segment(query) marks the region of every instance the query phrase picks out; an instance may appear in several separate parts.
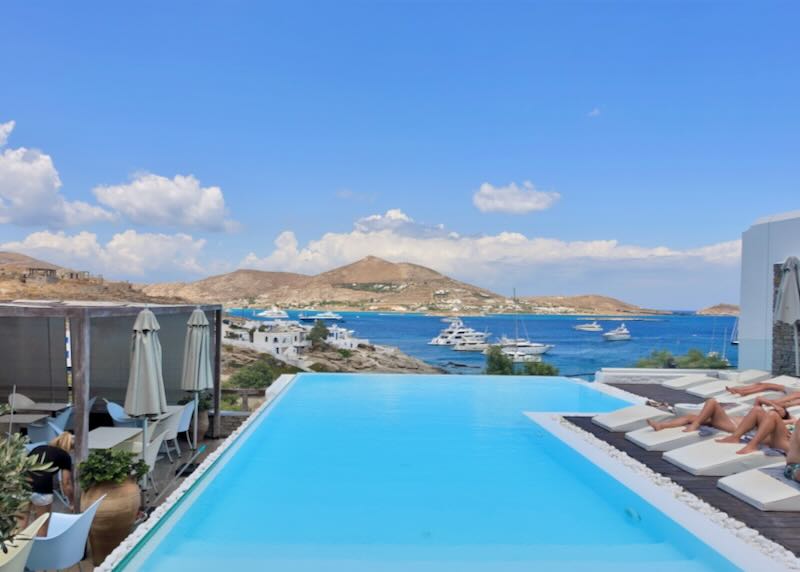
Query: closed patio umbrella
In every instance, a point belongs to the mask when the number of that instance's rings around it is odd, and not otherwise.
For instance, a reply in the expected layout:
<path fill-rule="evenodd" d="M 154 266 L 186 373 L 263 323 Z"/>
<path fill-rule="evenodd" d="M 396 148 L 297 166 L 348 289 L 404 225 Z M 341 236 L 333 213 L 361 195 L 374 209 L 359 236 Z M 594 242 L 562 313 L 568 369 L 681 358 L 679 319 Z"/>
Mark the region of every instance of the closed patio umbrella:
<path fill-rule="evenodd" d="M 800 377 L 800 348 L 798 344 L 798 327 L 797 323 L 800 319 L 800 274 L 800 260 L 795 257 L 788 257 L 781 268 L 781 277 L 775 301 L 774 314 L 774 321 L 790 324 L 793 329 L 793 345 L 795 361 L 795 375 Z"/>
<path fill-rule="evenodd" d="M 193 444 L 196 449 L 198 440 L 198 420 L 199 392 L 213 388 L 213 382 L 210 355 L 210 344 L 209 323 L 204 312 L 198 308 L 192 312 L 187 323 L 187 333 L 185 343 L 183 366 L 181 381 L 181 388 L 186 391 L 193 392 L 195 401 L 194 413 Z"/>
<path fill-rule="evenodd" d="M 131 416 L 144 417 L 143 436 L 143 451 L 147 444 L 147 416 L 166 414 L 167 408 L 162 369 L 162 351 L 158 336 L 159 324 L 154 314 L 148 309 L 143 309 L 137 316 L 133 329 L 129 378 L 124 406 L 126 413 Z"/>

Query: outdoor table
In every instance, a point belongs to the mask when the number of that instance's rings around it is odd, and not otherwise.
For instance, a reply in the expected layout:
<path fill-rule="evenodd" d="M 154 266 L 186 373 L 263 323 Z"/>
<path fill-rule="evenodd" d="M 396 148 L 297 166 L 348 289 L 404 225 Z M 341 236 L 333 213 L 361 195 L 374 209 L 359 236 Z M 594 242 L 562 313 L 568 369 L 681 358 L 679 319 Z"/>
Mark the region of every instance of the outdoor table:
<path fill-rule="evenodd" d="M 46 402 L 36 402 L 35 404 L 26 406 L 19 406 L 14 408 L 15 412 L 26 413 L 50 413 L 50 414 L 59 412 L 69 407 L 70 403 Z"/>
<path fill-rule="evenodd" d="M 48 418 L 49 414 L 35 414 L 31 413 L 29 414 L 7 414 L 0 416 L 0 432 L 5 432 L 7 429 L 10 422 L 12 423 L 12 431 L 19 430 L 20 427 L 26 426 L 32 423 L 36 423 Z"/>
<path fill-rule="evenodd" d="M 138 428 L 118 427 L 99 427 L 88 432 L 88 449 L 109 449 L 116 448 L 120 449 L 131 450 L 133 441 L 141 436 L 142 429 Z"/>

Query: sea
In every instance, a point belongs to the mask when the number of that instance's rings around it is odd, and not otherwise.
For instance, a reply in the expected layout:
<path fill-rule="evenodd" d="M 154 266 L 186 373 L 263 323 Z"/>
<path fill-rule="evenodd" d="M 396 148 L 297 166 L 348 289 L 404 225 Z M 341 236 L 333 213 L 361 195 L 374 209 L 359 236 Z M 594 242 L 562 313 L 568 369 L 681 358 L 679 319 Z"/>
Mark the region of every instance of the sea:
<path fill-rule="evenodd" d="M 725 316 L 704 316 L 689 312 L 677 312 L 672 314 L 636 317 L 510 314 L 462 317 L 463 322 L 474 329 L 491 333 L 490 340 L 503 336 L 528 338 L 533 341 L 554 345 L 542 360 L 557 367 L 561 375 L 592 379 L 595 372 L 604 367 L 632 367 L 639 359 L 648 356 L 653 350 L 668 350 L 674 354 L 683 354 L 694 347 L 704 353 L 717 352 L 728 359 L 732 367 L 737 367 L 738 351 L 731 339 L 737 318 Z M 354 331 L 356 337 L 368 339 L 371 343 L 398 347 L 403 352 L 455 374 L 478 374 L 485 368 L 485 356 L 479 352 L 458 352 L 447 346 L 432 346 L 427 343 L 447 326 L 442 317 L 408 313 L 362 312 L 337 312 L 345 319 L 340 325 Z M 624 323 L 632 335 L 631 341 L 606 342 L 600 332 L 575 331 L 574 326 L 595 320 L 607 331 Z M 229 314 L 253 319 L 261 309 L 232 309 Z M 301 311 L 288 311 L 290 319 L 297 319 Z"/>

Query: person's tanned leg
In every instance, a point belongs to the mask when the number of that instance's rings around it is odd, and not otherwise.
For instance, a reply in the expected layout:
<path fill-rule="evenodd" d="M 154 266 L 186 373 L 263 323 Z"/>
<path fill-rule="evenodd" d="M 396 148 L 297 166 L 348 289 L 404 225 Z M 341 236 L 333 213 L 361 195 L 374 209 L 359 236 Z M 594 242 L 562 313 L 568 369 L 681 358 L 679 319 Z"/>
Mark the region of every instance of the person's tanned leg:
<path fill-rule="evenodd" d="M 737 423 L 732 420 L 727 414 L 722 406 L 713 398 L 706 401 L 702 410 L 696 417 L 683 431 L 688 432 L 698 430 L 701 425 L 708 425 L 724 431 L 731 432 L 736 430 Z"/>
<path fill-rule="evenodd" d="M 717 442 L 724 443 L 738 443 L 740 440 L 746 433 L 759 426 L 768 413 L 760 407 L 755 406 L 751 410 L 738 425 L 735 430 L 731 435 L 717 439 Z"/>

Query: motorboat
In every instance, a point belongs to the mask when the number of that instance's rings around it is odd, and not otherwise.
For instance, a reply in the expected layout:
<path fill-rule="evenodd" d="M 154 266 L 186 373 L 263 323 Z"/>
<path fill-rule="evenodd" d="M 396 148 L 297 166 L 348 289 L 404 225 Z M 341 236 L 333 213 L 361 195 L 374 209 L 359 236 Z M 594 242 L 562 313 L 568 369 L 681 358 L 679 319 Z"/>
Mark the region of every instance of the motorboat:
<path fill-rule="evenodd" d="M 449 326 L 442 330 L 438 335 L 428 342 L 431 345 L 456 346 L 463 343 L 465 344 L 484 343 L 490 334 L 489 332 L 480 332 L 472 328 L 467 326 L 459 319 L 456 318 L 450 321 Z"/>
<path fill-rule="evenodd" d="M 486 341 L 486 337 L 482 335 L 471 338 L 465 339 L 457 343 L 453 348 L 455 351 L 476 352 L 482 352 L 488 349 L 489 345 Z"/>
<path fill-rule="evenodd" d="M 581 324 L 576 325 L 572 328 L 578 331 L 593 332 L 603 332 L 603 327 L 596 321 L 591 322 L 593 323 Z"/>
<path fill-rule="evenodd" d="M 274 306 L 271 309 L 260 312 L 255 315 L 258 317 L 272 319 L 288 319 L 288 313 Z"/>
<path fill-rule="evenodd" d="M 511 349 L 534 355 L 539 355 L 544 354 L 551 350 L 555 345 L 536 342 L 533 342 L 525 338 L 509 338 L 504 336 L 499 339 L 498 345 L 505 349 Z"/>
<path fill-rule="evenodd" d="M 503 348 L 502 353 L 511 359 L 513 363 L 534 363 L 543 361 L 541 355 L 527 352 L 511 348 Z"/>
<path fill-rule="evenodd" d="M 300 314 L 298 318 L 301 321 L 312 322 L 321 321 L 325 322 L 336 321 L 342 321 L 344 320 L 342 316 L 333 312 L 328 311 L 310 315 L 306 314 Z"/>
<path fill-rule="evenodd" d="M 624 323 L 618 327 L 603 334 L 603 338 L 607 341 L 626 341 L 631 339 L 631 335 Z"/>

